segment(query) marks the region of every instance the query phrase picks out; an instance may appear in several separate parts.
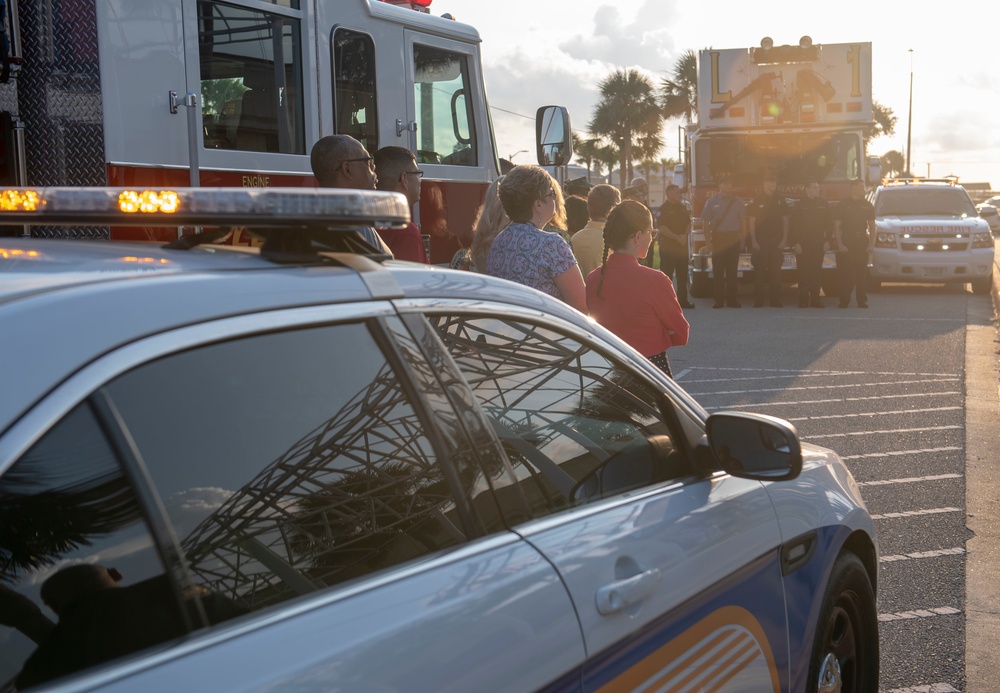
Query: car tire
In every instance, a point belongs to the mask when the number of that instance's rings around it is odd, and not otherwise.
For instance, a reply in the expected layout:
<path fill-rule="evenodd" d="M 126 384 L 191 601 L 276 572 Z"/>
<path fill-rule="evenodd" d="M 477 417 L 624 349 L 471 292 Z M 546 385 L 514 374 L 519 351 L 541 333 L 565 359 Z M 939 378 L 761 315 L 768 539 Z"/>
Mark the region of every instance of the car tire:
<path fill-rule="evenodd" d="M 835 562 L 823 601 L 811 656 L 807 689 L 811 693 L 827 693 L 831 691 L 857 692 L 878 690 L 879 674 L 879 647 L 878 620 L 874 593 L 868 574 L 859 558 L 851 553 L 843 553 Z"/>
<path fill-rule="evenodd" d="M 991 293 L 993 281 L 992 273 L 989 277 L 975 279 L 970 282 L 973 293 L 981 295 L 987 295 Z"/>

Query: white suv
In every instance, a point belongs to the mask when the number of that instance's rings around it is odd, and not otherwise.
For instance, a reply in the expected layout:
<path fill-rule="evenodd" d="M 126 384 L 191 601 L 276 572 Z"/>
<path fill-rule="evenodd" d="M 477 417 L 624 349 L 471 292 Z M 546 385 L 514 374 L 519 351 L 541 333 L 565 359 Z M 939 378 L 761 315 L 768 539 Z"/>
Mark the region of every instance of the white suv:
<path fill-rule="evenodd" d="M 991 291 L 994 254 L 994 240 L 987 221 L 980 217 L 966 190 L 952 181 L 907 180 L 890 182 L 878 187 L 870 196 L 876 212 L 877 232 L 870 277 L 873 288 L 878 288 L 882 281 L 932 283 L 970 283 L 975 294 L 987 294 Z"/>

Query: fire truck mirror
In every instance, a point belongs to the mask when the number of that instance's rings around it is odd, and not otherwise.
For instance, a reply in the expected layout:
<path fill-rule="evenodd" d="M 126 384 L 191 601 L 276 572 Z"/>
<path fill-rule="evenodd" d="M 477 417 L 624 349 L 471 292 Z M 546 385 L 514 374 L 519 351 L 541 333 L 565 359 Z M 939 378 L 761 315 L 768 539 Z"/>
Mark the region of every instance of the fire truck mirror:
<path fill-rule="evenodd" d="M 538 109 L 536 116 L 536 144 L 538 164 L 544 166 L 560 166 L 569 162 L 572 156 L 572 148 L 570 118 L 567 109 L 561 106 L 545 106 Z"/>

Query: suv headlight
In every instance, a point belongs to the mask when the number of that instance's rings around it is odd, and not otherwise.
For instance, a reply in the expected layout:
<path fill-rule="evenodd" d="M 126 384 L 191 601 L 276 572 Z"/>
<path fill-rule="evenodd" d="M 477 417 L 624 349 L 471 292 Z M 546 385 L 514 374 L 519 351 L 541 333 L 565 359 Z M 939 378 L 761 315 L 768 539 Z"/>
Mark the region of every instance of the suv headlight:
<path fill-rule="evenodd" d="M 882 248 L 896 248 L 896 237 L 895 233 L 883 231 L 879 231 L 876 236 L 875 247 Z"/>
<path fill-rule="evenodd" d="M 994 240 L 992 234 L 988 233 L 973 233 L 972 240 L 972 248 L 990 248 L 994 247 Z"/>

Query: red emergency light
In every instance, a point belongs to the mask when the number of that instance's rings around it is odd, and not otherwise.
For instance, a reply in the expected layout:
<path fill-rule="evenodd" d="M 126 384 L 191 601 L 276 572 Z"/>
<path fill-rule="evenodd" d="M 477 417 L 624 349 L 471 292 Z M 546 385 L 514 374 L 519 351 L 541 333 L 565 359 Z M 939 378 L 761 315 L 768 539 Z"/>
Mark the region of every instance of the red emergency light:
<path fill-rule="evenodd" d="M 427 12 L 433 0 L 381 0 L 384 2 L 398 6 L 408 6 L 412 9 L 420 11 Z"/>

